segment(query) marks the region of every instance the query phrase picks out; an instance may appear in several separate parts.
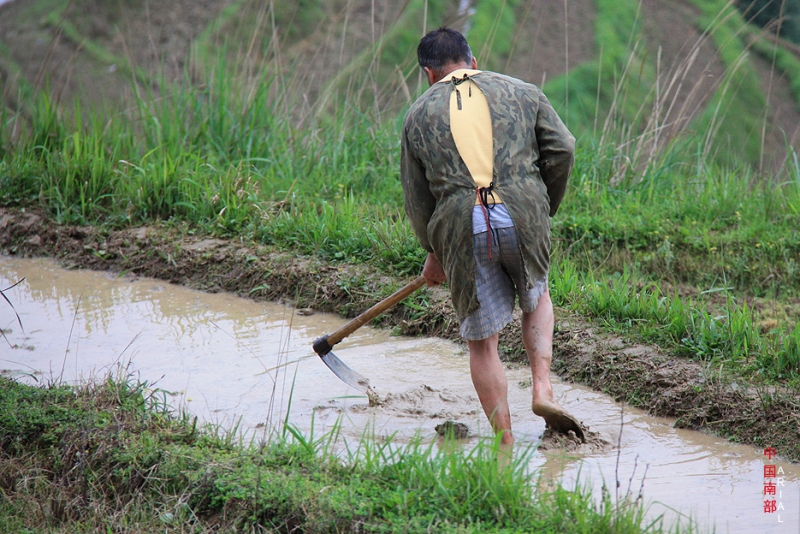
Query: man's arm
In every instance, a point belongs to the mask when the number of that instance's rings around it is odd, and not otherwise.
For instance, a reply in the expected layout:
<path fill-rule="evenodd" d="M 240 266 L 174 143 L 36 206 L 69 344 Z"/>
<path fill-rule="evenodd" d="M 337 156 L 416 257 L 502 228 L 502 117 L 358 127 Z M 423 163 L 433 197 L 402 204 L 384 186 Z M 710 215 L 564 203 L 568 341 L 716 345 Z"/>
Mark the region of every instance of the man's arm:
<path fill-rule="evenodd" d="M 408 128 L 404 127 L 402 136 L 401 151 L 401 180 L 404 196 L 405 210 L 414 232 L 423 248 L 429 252 L 433 252 L 427 234 L 427 227 L 436 206 L 435 197 L 431 194 L 423 165 L 412 153 L 408 139 Z"/>
<path fill-rule="evenodd" d="M 565 194 L 568 179 L 574 163 L 575 139 L 560 118 L 544 94 L 540 92 L 539 101 L 539 108 L 535 130 L 540 153 L 539 167 L 542 178 L 546 186 L 550 202 L 550 209 L 549 213 L 551 217 L 555 214 Z"/>

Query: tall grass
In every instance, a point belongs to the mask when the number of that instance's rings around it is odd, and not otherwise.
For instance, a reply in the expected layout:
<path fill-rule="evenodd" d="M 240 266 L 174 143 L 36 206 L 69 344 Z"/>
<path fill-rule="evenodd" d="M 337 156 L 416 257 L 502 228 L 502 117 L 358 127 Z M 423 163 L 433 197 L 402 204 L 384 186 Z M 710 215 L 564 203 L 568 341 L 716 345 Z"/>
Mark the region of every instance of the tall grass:
<path fill-rule="evenodd" d="M 585 152 L 576 164 L 571 197 L 554 223 L 556 235 L 571 244 L 571 258 L 587 268 L 598 265 L 606 272 L 616 272 L 626 265 L 638 272 L 675 282 L 711 287 L 725 283 L 755 296 L 792 296 L 798 283 L 797 263 L 800 258 L 800 238 L 795 230 L 797 222 L 795 207 L 800 197 L 800 190 L 795 179 L 778 184 L 753 180 L 750 171 L 731 171 L 705 163 L 699 147 L 693 154 L 688 150 L 680 160 L 674 151 L 643 175 L 640 183 L 611 188 L 606 181 L 616 165 L 610 152 Z"/>
<path fill-rule="evenodd" d="M 597 137 L 599 144 L 606 145 L 616 140 L 619 144 L 630 139 L 643 122 L 641 111 L 652 98 L 651 89 L 655 79 L 653 67 L 643 59 L 646 54 L 641 42 L 641 15 L 639 2 L 634 0 L 614 1 L 600 0 L 597 4 L 597 15 L 594 26 L 596 46 L 599 52 L 598 58 L 578 65 L 569 72 L 546 83 L 544 89 L 561 113 L 569 118 L 569 127 L 583 138 Z"/>

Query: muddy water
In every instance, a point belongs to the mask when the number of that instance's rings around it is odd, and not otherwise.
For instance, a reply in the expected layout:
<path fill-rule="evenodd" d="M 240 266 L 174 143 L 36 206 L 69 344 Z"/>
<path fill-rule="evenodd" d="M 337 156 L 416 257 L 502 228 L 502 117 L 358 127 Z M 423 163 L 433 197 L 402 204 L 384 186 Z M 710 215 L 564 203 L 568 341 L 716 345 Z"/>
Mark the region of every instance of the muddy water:
<path fill-rule="evenodd" d="M 353 442 L 365 434 L 404 442 L 418 434 L 434 441 L 436 425 L 451 418 L 468 424 L 472 432 L 464 447 L 490 434 L 469 381 L 468 358 L 459 345 L 440 340 L 391 337 L 387 332 L 363 328 L 335 348 L 338 357 L 367 377 L 385 404 L 369 408 L 367 399 L 335 378 L 311 351 L 312 340 L 341 326 L 345 321 L 327 314 L 301 315 L 282 305 L 257 303 L 225 294 L 205 294 L 153 280 L 61 269 L 49 260 L 22 260 L 0 257 L 0 289 L 24 277 L 26 281 L 6 293 L 21 316 L 24 332 L 7 304 L 0 302 L 0 325 L 15 348 L 0 339 L 0 368 L 4 374 L 27 382 L 76 381 L 113 372 L 132 372 L 164 392 L 172 406 L 183 407 L 205 421 L 256 438 L 282 423 L 290 406 L 289 421 L 307 433 L 321 434 L 340 421 L 343 435 Z M 645 416 L 641 411 L 622 407 L 605 396 L 582 387 L 556 382 L 556 392 L 562 405 L 615 446 L 592 450 L 537 450 L 531 464 L 570 486 L 578 479 L 598 490 L 605 480 L 614 495 L 615 481 L 620 480 L 619 494 L 644 492 L 651 518 L 664 513 L 671 521 L 682 515 L 694 518 L 705 531 L 748 533 L 757 532 L 800 534 L 800 466 L 774 460 L 780 477 L 775 513 L 764 513 L 764 457 L 761 451 L 695 432 L 673 429 L 673 421 Z M 508 369 L 511 405 L 519 448 L 540 444 L 545 424 L 530 413 L 530 380 L 527 368 Z"/>

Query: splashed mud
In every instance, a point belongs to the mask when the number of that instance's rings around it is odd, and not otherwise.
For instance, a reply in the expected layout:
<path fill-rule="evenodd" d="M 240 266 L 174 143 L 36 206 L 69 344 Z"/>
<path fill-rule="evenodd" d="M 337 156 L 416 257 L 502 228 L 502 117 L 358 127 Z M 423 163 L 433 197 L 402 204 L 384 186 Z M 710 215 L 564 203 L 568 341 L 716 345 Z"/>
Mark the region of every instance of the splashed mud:
<path fill-rule="evenodd" d="M 588 454 L 609 451 L 612 446 L 610 440 L 606 439 L 598 432 L 590 431 L 588 427 L 581 423 L 580 425 L 584 435 L 584 440 L 582 440 L 571 430 L 566 434 L 558 432 L 549 427 L 545 429 L 538 448 L 543 451 L 554 451 L 559 450 L 569 452 L 579 452 L 583 454 Z"/>
<path fill-rule="evenodd" d="M 389 393 L 382 397 L 371 388 L 368 393 L 368 404 L 358 404 L 352 405 L 347 408 L 350 412 L 370 412 L 387 416 L 429 419 L 450 420 L 468 416 L 473 416 L 478 413 L 476 397 L 457 394 L 445 388 L 439 389 L 423 384 L 400 393 Z M 332 405 L 315 407 L 315 410 L 331 409 Z"/>

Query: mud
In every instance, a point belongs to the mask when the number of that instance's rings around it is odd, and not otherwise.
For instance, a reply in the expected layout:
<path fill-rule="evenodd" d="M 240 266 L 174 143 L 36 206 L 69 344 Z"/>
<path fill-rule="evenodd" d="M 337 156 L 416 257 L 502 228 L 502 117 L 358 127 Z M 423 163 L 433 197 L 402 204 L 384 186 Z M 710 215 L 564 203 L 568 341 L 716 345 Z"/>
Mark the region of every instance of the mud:
<path fill-rule="evenodd" d="M 562 433 L 557 432 L 550 428 L 546 428 L 541 440 L 539 448 L 546 451 L 561 450 L 569 452 L 579 452 L 585 454 L 601 452 L 610 450 L 612 445 L 610 440 L 606 439 L 598 432 L 591 431 L 583 422 L 580 429 L 583 431 L 584 439 L 580 439 L 571 429 L 566 435 Z"/>
<path fill-rule="evenodd" d="M 226 291 L 258 301 L 276 301 L 353 318 L 408 281 L 375 272 L 367 266 L 326 264 L 312 258 L 301 258 L 253 244 L 189 234 L 189 228 L 159 226 L 118 230 L 104 230 L 92 227 L 58 226 L 36 211 L 4 208 L 0 210 L 0 253 L 20 257 L 53 256 L 64 266 L 126 273 L 130 276 L 147 276 L 209 292 Z M 707 431 L 746 444 L 775 447 L 783 457 L 800 462 L 800 396 L 794 391 L 753 389 L 730 382 L 697 363 L 662 353 L 658 347 L 632 343 L 603 334 L 589 322 L 558 309 L 553 370 L 566 379 L 590 386 L 655 415 L 676 418 L 678 427 Z M 397 306 L 376 320 L 376 325 L 391 326 L 395 333 L 457 339 L 457 322 L 444 290 L 425 288 L 428 310 L 423 314 L 404 306 Z M 518 327 L 511 326 L 502 333 L 500 343 L 509 361 L 521 361 L 523 353 Z"/>
<path fill-rule="evenodd" d="M 470 433 L 468 425 L 464 423 L 449 420 L 436 426 L 435 428 L 437 435 L 448 438 L 451 437 L 454 439 L 464 439 L 468 438 Z"/>
<path fill-rule="evenodd" d="M 780 444 L 782 453 L 796 461 L 800 458 L 800 397 L 796 391 L 779 388 L 753 388 L 725 379 L 714 371 L 694 362 L 664 354 L 658 347 L 627 343 L 620 339 L 599 335 L 593 327 L 571 321 L 562 323 L 555 339 L 558 350 L 558 360 L 554 362 L 554 370 L 566 379 L 581 382 L 611 395 L 616 399 L 647 409 L 651 413 L 676 419 L 676 427 L 708 431 L 737 441 L 766 447 L 770 444 Z"/>
<path fill-rule="evenodd" d="M 451 420 L 456 418 L 478 414 L 474 406 L 476 401 L 475 396 L 466 396 L 457 394 L 445 388 L 439 389 L 423 384 L 412 389 L 399 393 L 388 392 L 385 396 L 381 396 L 376 392 L 369 396 L 369 405 L 357 405 L 350 408 L 351 411 L 359 412 L 371 409 L 396 417 L 426 418 Z M 327 407 L 318 407 L 315 409 L 324 409 Z"/>

